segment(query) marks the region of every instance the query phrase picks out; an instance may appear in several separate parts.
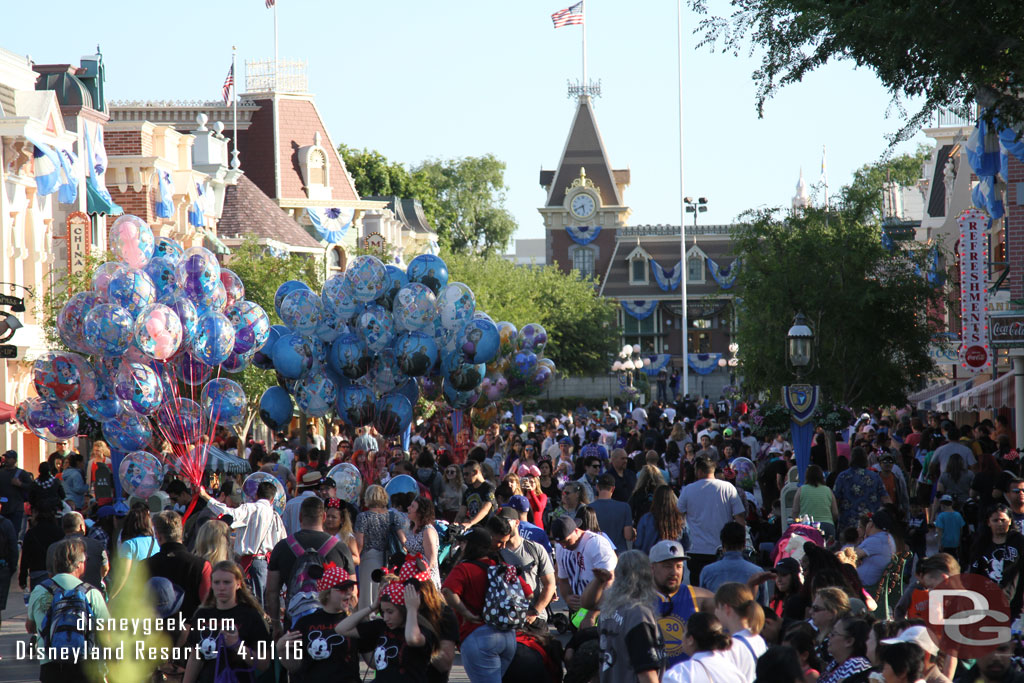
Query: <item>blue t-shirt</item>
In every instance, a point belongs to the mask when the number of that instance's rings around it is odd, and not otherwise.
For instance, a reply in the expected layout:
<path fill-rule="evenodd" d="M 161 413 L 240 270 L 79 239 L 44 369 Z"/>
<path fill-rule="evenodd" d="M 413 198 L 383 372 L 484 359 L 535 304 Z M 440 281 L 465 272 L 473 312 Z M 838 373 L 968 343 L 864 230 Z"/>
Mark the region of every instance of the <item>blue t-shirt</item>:
<path fill-rule="evenodd" d="M 688 618 L 698 610 L 691 586 L 681 585 L 671 599 L 658 592 L 659 604 L 654 606 L 654 613 L 663 637 L 667 662 L 666 670 L 678 663 L 688 660 L 689 656 L 683 649 L 682 639 L 685 632 L 685 625 Z"/>
<path fill-rule="evenodd" d="M 954 510 L 948 510 L 942 512 L 936 517 L 935 526 L 942 530 L 941 544 L 942 548 L 956 548 L 960 546 L 961 532 L 966 523 L 960 513 Z"/>
<path fill-rule="evenodd" d="M 524 520 L 520 521 L 519 530 L 520 535 L 524 538 L 540 544 L 548 553 L 552 553 L 552 547 L 548 536 L 543 528 Z"/>

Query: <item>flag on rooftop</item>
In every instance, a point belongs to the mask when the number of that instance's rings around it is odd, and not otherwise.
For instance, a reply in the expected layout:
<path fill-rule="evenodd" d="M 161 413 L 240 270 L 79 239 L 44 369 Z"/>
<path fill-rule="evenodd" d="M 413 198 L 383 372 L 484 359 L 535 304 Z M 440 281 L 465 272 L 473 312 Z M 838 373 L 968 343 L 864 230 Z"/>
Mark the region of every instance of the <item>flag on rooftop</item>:
<path fill-rule="evenodd" d="M 581 25 L 584 23 L 583 0 L 565 9 L 559 10 L 551 15 L 554 27 L 555 28 L 572 25 Z"/>
<path fill-rule="evenodd" d="M 234 64 L 232 64 L 222 87 L 222 96 L 225 103 L 229 102 L 232 96 L 234 89 Z"/>

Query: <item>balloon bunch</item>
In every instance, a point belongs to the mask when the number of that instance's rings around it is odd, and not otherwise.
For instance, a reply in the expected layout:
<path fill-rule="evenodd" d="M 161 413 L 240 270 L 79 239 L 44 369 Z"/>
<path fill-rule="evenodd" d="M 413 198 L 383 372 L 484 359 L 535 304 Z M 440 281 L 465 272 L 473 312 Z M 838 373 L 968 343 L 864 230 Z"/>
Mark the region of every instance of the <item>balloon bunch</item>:
<path fill-rule="evenodd" d="M 512 323 L 496 322 L 477 308 L 474 294 L 466 284 L 450 281 L 447 265 L 436 255 L 425 254 L 415 257 L 404 271 L 371 255 L 356 257 L 344 274 L 331 276 L 318 294 L 300 281 L 287 281 L 276 291 L 275 307 L 284 324 L 272 327 L 267 342 L 253 357 L 254 366 L 276 370 L 279 386 L 268 388 L 260 400 L 260 418 L 275 431 L 290 422 L 294 404 L 311 417 L 324 417 L 331 413 L 357 427 L 371 424 L 388 438 L 404 434 L 413 420 L 413 407 L 421 395 L 431 400 L 441 400 L 459 410 L 477 405 L 485 406 L 509 396 L 529 395 L 543 387 L 553 374 L 554 364 L 540 357 L 548 336 L 541 326 L 531 323 L 518 332 Z"/>
<path fill-rule="evenodd" d="M 57 331 L 71 352 L 50 351 L 34 362 L 33 378 L 38 397 L 23 401 L 17 408 L 17 422 L 44 440 L 54 441 L 74 436 L 78 430 L 78 407 L 102 426 L 103 437 L 111 448 L 120 483 L 128 494 L 146 495 L 161 480 L 164 466 L 174 466 L 195 483 L 200 482 L 208 453 L 202 438 L 211 436 L 217 425 L 231 425 L 243 420 L 247 399 L 240 384 L 219 376 L 221 371 L 237 372 L 245 367 L 270 335 L 269 317 L 256 303 L 245 300 L 242 282 L 232 271 L 221 268 L 213 254 L 201 246 L 185 249 L 171 238 L 155 238 L 151 228 L 137 216 L 123 215 L 110 227 L 109 245 L 118 260 L 97 267 L 90 290 L 73 294 L 57 317 Z M 171 444 L 175 457 L 166 462 L 145 450 L 151 443 L 156 431 Z M 178 386 L 186 387 L 191 398 L 184 398 Z"/>

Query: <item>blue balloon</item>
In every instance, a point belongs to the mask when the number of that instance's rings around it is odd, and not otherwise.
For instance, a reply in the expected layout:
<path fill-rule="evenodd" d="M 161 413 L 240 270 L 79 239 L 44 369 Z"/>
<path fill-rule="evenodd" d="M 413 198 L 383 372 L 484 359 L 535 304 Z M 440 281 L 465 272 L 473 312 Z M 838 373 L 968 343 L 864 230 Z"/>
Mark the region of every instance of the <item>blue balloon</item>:
<path fill-rule="evenodd" d="M 395 331 L 392 315 L 381 306 L 371 304 L 359 315 L 355 325 L 356 331 L 364 342 L 371 353 L 378 353 L 388 346 L 393 339 Z"/>
<path fill-rule="evenodd" d="M 273 348 L 279 338 L 284 335 L 290 334 L 290 331 L 282 325 L 272 325 L 269 330 L 267 339 L 259 350 L 253 353 L 252 359 L 252 364 L 256 367 L 263 370 L 269 370 L 273 369 L 273 357 L 272 359 Z"/>
<path fill-rule="evenodd" d="M 143 308 L 156 300 L 157 290 L 150 276 L 140 269 L 123 269 L 113 276 L 108 285 L 107 295 L 109 301 L 126 309 L 134 316 Z"/>
<path fill-rule="evenodd" d="M 419 488 L 417 481 L 412 477 L 405 474 L 401 474 L 389 480 L 385 487 L 385 491 L 389 498 L 394 495 L 399 494 L 418 494 Z"/>
<path fill-rule="evenodd" d="M 333 343 L 328 358 L 328 365 L 337 373 L 349 379 L 358 379 L 366 374 L 370 367 L 372 358 L 366 345 L 358 335 L 350 333 L 339 336 Z"/>
<path fill-rule="evenodd" d="M 314 342 L 295 334 L 287 334 L 279 338 L 273 349 L 273 355 L 274 367 L 280 374 L 289 379 L 297 379 L 307 373 L 313 366 L 315 357 Z"/>
<path fill-rule="evenodd" d="M 215 285 L 212 291 L 201 296 L 196 299 L 197 307 L 201 314 L 212 311 L 219 312 L 223 312 L 228 300 L 228 296 L 226 288 L 222 282 L 218 281 Z"/>
<path fill-rule="evenodd" d="M 189 297 L 194 301 L 212 293 L 220 283 L 220 266 L 214 254 L 205 248 L 196 246 L 185 250 L 181 260 L 176 263 L 176 274 L 178 287 Z"/>
<path fill-rule="evenodd" d="M 95 394 L 92 399 L 80 401 L 80 405 L 89 417 L 98 422 L 103 423 L 113 420 L 122 412 L 123 408 L 114 391 L 113 385 L 105 379 L 97 381 Z"/>
<path fill-rule="evenodd" d="M 168 237 L 157 237 L 152 258 L 166 258 L 174 265 L 181 260 L 184 254 L 184 250 L 178 242 Z"/>
<path fill-rule="evenodd" d="M 192 354 L 186 351 L 178 356 L 175 361 L 175 373 L 178 379 L 188 385 L 193 386 L 199 386 L 208 380 L 212 373 L 212 367 L 194 357 Z"/>
<path fill-rule="evenodd" d="M 249 365 L 252 358 L 252 354 L 240 354 L 233 352 L 221 363 L 221 367 L 226 373 L 236 374 L 245 370 Z"/>
<path fill-rule="evenodd" d="M 500 336 L 496 326 L 493 322 L 487 319 L 472 319 L 464 326 L 457 339 L 457 347 L 466 361 L 475 364 L 492 362 L 497 356 L 500 344 Z"/>
<path fill-rule="evenodd" d="M 306 337 L 310 337 L 314 335 L 321 321 L 322 315 L 322 306 L 320 297 L 308 289 L 299 289 L 288 294 L 282 301 L 279 308 L 279 314 L 284 324 L 291 328 L 294 332 Z"/>
<path fill-rule="evenodd" d="M 418 384 L 416 379 L 410 378 L 398 387 L 395 391 L 395 393 L 400 394 L 408 398 L 411 404 L 415 406 L 420 396 L 419 384 Z"/>
<path fill-rule="evenodd" d="M 265 391 L 260 400 L 259 409 L 260 418 L 271 430 L 277 431 L 285 427 L 291 422 L 293 410 L 292 400 L 287 391 L 279 386 L 272 386 Z"/>
<path fill-rule="evenodd" d="M 199 316 L 198 311 L 194 303 L 182 294 L 177 293 L 164 298 L 159 302 L 166 305 L 176 313 L 182 325 L 183 334 L 182 341 L 183 346 L 191 344 L 195 337 L 197 329 Z"/>
<path fill-rule="evenodd" d="M 343 321 L 351 320 L 359 309 L 359 303 L 353 298 L 344 274 L 336 274 L 329 277 L 322 288 L 321 299 L 324 310 L 330 312 Z"/>
<path fill-rule="evenodd" d="M 412 377 L 418 377 L 426 375 L 434 366 L 437 362 L 438 356 L 437 344 L 432 336 L 424 332 L 416 331 L 402 334 L 396 340 L 394 346 L 398 366 L 403 373 Z"/>
<path fill-rule="evenodd" d="M 131 409 L 140 414 L 147 415 L 157 411 L 163 402 L 162 383 L 154 370 L 148 366 L 138 363 L 124 363 L 117 375 L 114 386 L 116 395 L 127 403 Z"/>
<path fill-rule="evenodd" d="M 343 334 L 350 332 L 348 325 L 332 313 L 325 310 L 322 315 L 321 321 L 315 332 L 315 337 L 326 344 L 332 343 Z"/>
<path fill-rule="evenodd" d="M 447 383 L 450 383 L 455 390 L 462 391 L 471 391 L 477 387 L 486 375 L 486 364 L 475 364 L 463 362 L 458 354 L 453 354 L 450 358 L 455 359 L 448 366 L 446 376 Z"/>
<path fill-rule="evenodd" d="M 213 367 L 220 365 L 234 351 L 235 335 L 235 328 L 229 319 L 221 313 L 214 311 L 210 311 L 199 318 L 195 337 L 190 346 L 191 353 L 199 360 Z"/>
<path fill-rule="evenodd" d="M 338 391 L 338 399 L 337 412 L 345 417 L 349 423 L 358 426 L 366 426 L 373 421 L 375 410 L 374 394 L 367 388 L 356 384 L 351 384 Z"/>
<path fill-rule="evenodd" d="M 407 380 L 408 376 L 400 371 L 393 349 L 387 348 L 375 355 L 365 383 L 378 394 L 388 393 Z"/>
<path fill-rule="evenodd" d="M 295 402 L 303 413 L 311 417 L 318 418 L 326 416 L 334 407 L 337 395 L 337 388 L 331 379 L 324 374 L 316 375 L 311 373 L 296 383 L 294 392 Z"/>
<path fill-rule="evenodd" d="M 238 424 L 244 418 L 247 402 L 244 390 L 238 383 L 230 379 L 221 378 L 208 381 L 201 394 L 201 402 L 204 413 L 211 422 L 227 426 Z"/>
<path fill-rule="evenodd" d="M 144 270 L 152 281 L 156 289 L 156 295 L 157 299 L 162 298 L 177 288 L 176 275 L 176 261 L 170 257 L 164 256 L 156 256 L 149 261 Z"/>
<path fill-rule="evenodd" d="M 114 304 L 100 304 L 91 308 L 85 318 L 83 329 L 87 343 L 93 347 L 102 355 L 110 357 L 121 356 L 127 351 L 134 338 L 134 317 L 124 308 Z"/>
<path fill-rule="evenodd" d="M 439 256 L 428 254 L 421 254 L 413 259 L 409 264 L 406 271 L 409 282 L 418 282 L 428 286 L 436 296 L 448 284 L 449 274 L 445 263 Z"/>
<path fill-rule="evenodd" d="M 225 314 L 234 326 L 235 332 L 234 352 L 241 354 L 248 353 L 263 346 L 270 334 L 270 325 L 269 318 L 264 310 L 254 302 L 246 300 L 239 300 L 225 309 Z"/>
<path fill-rule="evenodd" d="M 362 255 L 352 261 L 345 273 L 345 277 L 348 290 L 356 301 L 365 303 L 374 301 L 383 294 L 387 281 L 387 272 L 383 263 L 377 258 L 371 255 Z"/>
<path fill-rule="evenodd" d="M 295 280 L 291 280 L 280 285 L 275 294 L 275 310 L 280 318 L 281 316 L 281 306 L 285 297 L 292 292 L 299 290 L 309 290 L 310 288 L 303 282 Z"/>
<path fill-rule="evenodd" d="M 392 310 L 394 299 L 399 290 L 409 284 L 408 275 L 397 266 L 389 264 L 385 266 L 387 273 L 387 278 L 383 294 L 376 301 L 376 303 L 388 310 Z"/>
<path fill-rule="evenodd" d="M 442 394 L 451 406 L 457 409 L 469 407 L 476 403 L 479 400 L 480 394 L 474 391 L 461 391 L 454 388 L 449 378 L 445 378 L 442 383 Z"/>
<path fill-rule="evenodd" d="M 144 449 L 149 443 L 152 437 L 152 432 L 147 418 L 129 411 L 124 411 L 116 418 L 104 424 L 102 428 L 104 439 L 112 449 L 124 452 L 130 452 Z"/>
<path fill-rule="evenodd" d="M 427 286 L 420 283 L 411 283 L 399 291 L 394 300 L 393 309 L 393 314 L 396 326 L 400 331 L 411 331 L 425 329 L 432 324 L 437 314 L 435 296 Z"/>

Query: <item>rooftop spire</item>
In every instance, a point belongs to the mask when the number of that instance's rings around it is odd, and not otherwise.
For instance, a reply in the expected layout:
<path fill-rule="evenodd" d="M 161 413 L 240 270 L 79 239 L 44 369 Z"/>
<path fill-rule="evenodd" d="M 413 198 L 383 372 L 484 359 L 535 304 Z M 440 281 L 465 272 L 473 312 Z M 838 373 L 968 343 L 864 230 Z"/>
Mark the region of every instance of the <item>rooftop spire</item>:
<path fill-rule="evenodd" d="M 796 211 L 808 208 L 811 202 L 801 168 L 799 178 L 796 187 L 796 193 L 792 200 L 792 209 Z"/>

